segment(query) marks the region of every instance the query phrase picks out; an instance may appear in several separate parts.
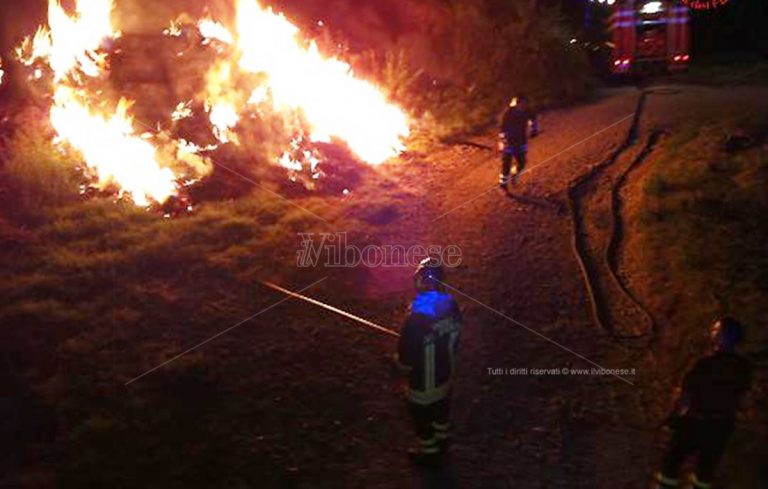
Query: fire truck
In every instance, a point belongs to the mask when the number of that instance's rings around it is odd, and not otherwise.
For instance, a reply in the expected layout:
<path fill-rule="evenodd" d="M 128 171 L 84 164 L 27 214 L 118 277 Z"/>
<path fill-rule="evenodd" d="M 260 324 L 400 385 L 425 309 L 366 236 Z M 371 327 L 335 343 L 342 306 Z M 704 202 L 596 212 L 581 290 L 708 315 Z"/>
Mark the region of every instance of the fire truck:
<path fill-rule="evenodd" d="M 610 21 L 610 26 L 612 41 L 612 52 L 610 62 L 611 71 L 615 74 L 626 74 L 653 70 L 678 71 L 687 68 L 690 57 L 690 16 L 688 8 L 681 1 L 671 0 L 617 0 L 612 4 L 613 11 Z"/>

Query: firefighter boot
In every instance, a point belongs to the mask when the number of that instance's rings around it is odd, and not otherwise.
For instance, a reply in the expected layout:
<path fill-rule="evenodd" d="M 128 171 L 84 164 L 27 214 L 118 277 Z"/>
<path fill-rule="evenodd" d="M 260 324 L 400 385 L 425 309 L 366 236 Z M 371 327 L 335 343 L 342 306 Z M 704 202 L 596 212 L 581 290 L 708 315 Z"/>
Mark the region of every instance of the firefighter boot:
<path fill-rule="evenodd" d="M 433 422 L 432 427 L 435 433 L 435 437 L 438 443 L 438 447 L 442 453 L 447 453 L 450 447 L 451 441 L 451 434 L 450 432 L 451 426 L 450 422 L 441 423 L 439 422 Z"/>
<path fill-rule="evenodd" d="M 678 488 L 678 482 L 679 482 L 677 478 L 669 477 L 665 475 L 662 472 L 658 471 L 654 474 L 654 481 L 651 489 L 674 489 Z"/>
<path fill-rule="evenodd" d="M 685 489 L 710 489 L 713 487 L 712 483 L 703 481 L 698 478 L 696 474 L 692 474 L 689 480 L 688 484 L 686 484 Z"/>
<path fill-rule="evenodd" d="M 439 465 L 441 457 L 441 452 L 439 447 L 437 438 L 434 437 L 429 439 L 420 439 L 418 445 L 408 450 L 408 455 L 411 462 L 416 465 L 427 466 L 434 466 Z"/>
<path fill-rule="evenodd" d="M 508 185 L 510 181 L 510 175 L 499 174 L 499 185 L 500 189 L 504 191 L 508 191 Z"/>
<path fill-rule="evenodd" d="M 515 186 L 519 183 L 520 173 L 517 166 L 513 166 L 511 170 L 511 175 L 512 175 L 511 179 L 511 183 Z"/>

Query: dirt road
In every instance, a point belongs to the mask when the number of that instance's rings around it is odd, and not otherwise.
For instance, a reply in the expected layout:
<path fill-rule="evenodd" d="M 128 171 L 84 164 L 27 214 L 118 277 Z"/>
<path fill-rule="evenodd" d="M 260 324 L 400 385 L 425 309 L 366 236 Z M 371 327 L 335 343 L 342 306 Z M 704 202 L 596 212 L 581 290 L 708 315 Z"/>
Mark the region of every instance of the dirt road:
<path fill-rule="evenodd" d="M 458 487 L 591 488 L 642 487 L 654 465 L 660 440 L 657 428 L 663 415 L 669 390 L 677 379 L 656 369 L 656 356 L 666 354 L 661 339 L 669 325 L 657 310 L 645 316 L 610 277 L 604 256 L 611 230 L 611 188 L 631 164 L 640 165 L 652 134 L 671 133 L 692 122 L 766 109 L 768 90 L 737 86 L 727 89 L 681 86 L 651 88 L 640 105 L 641 90 L 630 88 L 606 90 L 590 103 L 543 114 L 543 134 L 530 144 L 530 167 L 510 197 L 495 187 L 498 169 L 495 154 L 473 145 L 457 146 L 383 170 L 406 190 L 394 216 L 383 223 L 379 238 L 386 244 L 457 244 L 463 251 L 463 264 L 450 272 L 450 281 L 464 309 L 466 320 L 454 406 L 457 439 L 449 479 L 427 481 L 407 465 L 397 444 L 408 440 L 409 428 L 404 410 L 397 402 L 378 399 L 391 434 L 362 443 L 358 466 L 339 471 L 348 487 L 409 487 L 421 484 L 447 488 L 450 480 Z M 389 269 L 376 272 L 357 270 L 335 273 L 319 294 L 334 303 L 333 282 L 357 284 L 342 305 L 385 322 L 395 323 L 409 295 L 411 269 Z M 586 369 L 597 366 L 634 371 L 634 375 L 533 375 L 531 369 Z M 582 270 L 574 253 L 574 243 L 581 247 L 597 300 L 605 309 L 602 321 L 596 321 Z M 396 393 L 396 382 L 379 370 L 365 380 L 383 395 Z M 492 375 L 488 369 L 529 369 L 529 375 Z M 392 347 L 388 340 L 380 340 L 382 356 Z M 295 310 L 304 314 L 318 314 L 302 305 Z M 473 142 L 493 146 L 491 136 Z M 626 140 L 635 121 L 636 137 Z M 569 213 L 569 195 L 578 212 Z M 632 233 L 631 223 L 625 225 L 624 233 Z"/>
<path fill-rule="evenodd" d="M 153 216 L 132 213 L 127 220 L 104 201 L 81 230 L 80 207 L 70 209 L 74 217 L 45 231 L 63 247 L 51 286 L 21 275 L 34 294 L 68 295 L 65 284 L 103 305 L 104 315 L 72 315 L 82 300 L 59 296 L 63 319 L 57 324 L 23 317 L 5 331 L 21 365 L 29 364 L 31 374 L 19 385 L 35 387 L 29 396 L 51 419 L 0 485 L 12 487 L 92 487 L 461 488 L 642 488 L 656 461 L 662 439 L 658 430 L 681 367 L 704 338 L 668 338 L 689 300 L 684 286 L 650 276 L 629 249 L 638 229 L 624 210 L 636 207 L 645 160 L 654 157 L 654 144 L 693 124 L 768 110 L 768 88 L 673 86 L 606 90 L 580 105 L 543 113 L 541 135 L 530 143 L 530 166 L 510 196 L 497 189 L 498 163 L 492 134 L 425 154 L 406 153 L 401 161 L 370 169 L 348 196 L 308 193 L 268 212 L 275 194 L 261 193 L 233 203 L 215 203 L 186 219 L 156 222 Z M 449 282 L 466 316 L 452 406 L 457 435 L 450 466 L 434 474 L 413 469 L 403 451 L 414 438 L 401 392 L 402 380 L 390 370 L 395 341 L 314 306 L 289 299 L 257 283 L 265 278 L 297 291 L 323 278 L 305 293 L 392 328 L 402 320 L 412 294 L 411 267 L 367 268 L 296 267 L 296 250 L 289 242 L 298 232 L 347 232 L 353 244 L 456 245 L 462 250 L 462 265 L 449 271 Z M 135 260 L 93 270 L 70 258 L 93 248 L 110 256 L 137 256 Z M 168 233 L 147 249 L 133 250 L 134 244 L 151 232 Z M 26 426 L 38 431 L 45 417 L 27 409 Z M 105 227 L 109 240 L 95 240 L 90 226 Z M 592 373 L 600 367 L 623 370 L 618 376 Z M 44 267 L 51 255 L 30 253 Z M 220 238 L 227 254 L 205 241 Z M 84 329 L 78 318 L 92 319 Z"/>

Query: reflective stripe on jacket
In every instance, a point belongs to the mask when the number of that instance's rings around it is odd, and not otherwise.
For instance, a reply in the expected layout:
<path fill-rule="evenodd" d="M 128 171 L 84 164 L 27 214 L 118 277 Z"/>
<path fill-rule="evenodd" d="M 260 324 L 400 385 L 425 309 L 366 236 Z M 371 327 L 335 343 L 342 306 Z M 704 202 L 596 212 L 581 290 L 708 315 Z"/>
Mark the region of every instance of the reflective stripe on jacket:
<path fill-rule="evenodd" d="M 455 366 L 455 356 L 459 341 L 461 322 L 461 314 L 457 304 L 451 295 L 436 291 L 418 293 L 411 306 L 411 311 L 403 327 L 399 344 L 398 355 L 398 362 L 409 370 L 409 399 L 414 403 L 426 405 L 439 401 L 447 396 Z"/>

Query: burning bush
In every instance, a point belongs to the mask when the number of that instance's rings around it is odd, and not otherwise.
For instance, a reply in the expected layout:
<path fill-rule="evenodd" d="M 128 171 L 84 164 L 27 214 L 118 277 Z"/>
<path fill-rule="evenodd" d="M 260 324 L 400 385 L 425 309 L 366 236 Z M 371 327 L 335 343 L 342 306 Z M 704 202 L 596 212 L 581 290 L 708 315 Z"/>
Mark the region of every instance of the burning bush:
<path fill-rule="evenodd" d="M 364 73 L 369 73 L 385 87 L 390 98 L 408 109 L 415 117 L 419 129 L 439 138 L 474 130 L 493 122 L 509 96 L 516 91 L 524 91 L 540 106 L 574 99 L 584 95 L 590 87 L 590 74 L 584 53 L 572 47 L 569 41 L 573 36 L 563 15 L 558 11 L 543 5 L 537 7 L 530 2 L 480 2 L 469 0 L 414 2 L 394 0 L 360 3 L 347 0 L 335 0 L 333 11 L 348 12 L 354 8 L 355 15 L 335 15 L 320 31 L 321 46 L 330 51 L 346 45 L 346 55 L 354 59 L 354 66 Z M 302 2 L 306 11 L 322 12 L 316 2 Z"/>
<path fill-rule="evenodd" d="M 48 23 L 23 42 L 18 51 L 19 60 L 28 67 L 30 85 L 40 85 L 43 99 L 51 105 L 50 120 L 58 142 L 78 151 L 97 189 L 116 188 L 120 195 L 141 206 L 161 204 L 210 172 L 212 161 L 224 157 L 218 166 L 253 184 L 257 174 L 249 168 L 230 168 L 245 160 L 255 166 L 267 159 L 303 176 L 308 183 L 322 174 L 319 166 L 327 161 L 324 143 L 348 147 L 350 157 L 377 165 L 403 150 L 402 138 L 409 134 L 409 118 L 372 84 L 356 77 L 347 63 L 320 53 L 315 43 L 304 39 L 297 28 L 282 15 L 262 6 L 257 0 L 237 0 L 235 22 L 232 28 L 210 18 L 174 22 L 162 34 L 121 35 L 112 27 L 113 0 L 77 0 L 74 12 L 67 11 L 55 0 L 49 0 Z M 139 101 L 138 105 L 124 98 L 126 94 Z M 224 146 L 242 146 L 242 152 Z"/>
<path fill-rule="evenodd" d="M 583 60 L 569 49 L 561 19 L 550 12 L 517 6 L 501 8 L 466 0 L 413 4 L 396 1 L 354 5 L 357 15 L 334 15 L 353 7 L 331 12 L 332 29 L 316 16 L 329 11 L 312 2 L 303 3 L 294 22 L 254 0 L 234 0 L 234 19 L 194 18 L 188 15 L 174 22 L 161 33 L 119 34 L 112 25 L 113 0 L 77 0 L 73 11 L 66 10 L 55 0 L 49 0 L 48 22 L 24 42 L 17 55 L 28 71 L 29 85 L 40 89 L 39 99 L 51 105 L 50 120 L 59 146 L 78 153 L 92 185 L 102 191 L 110 189 L 140 206 L 157 205 L 186 192 L 193 183 L 202 188 L 197 195 L 235 197 L 276 174 L 275 167 L 287 169 L 291 181 L 306 189 L 326 188 L 336 192 L 353 183 L 328 180 L 334 175 L 344 178 L 366 172 L 358 163 L 378 164 L 403 152 L 414 127 L 417 135 L 440 138 L 478 128 L 490 122 L 511 91 L 524 90 L 541 103 L 576 96 L 586 88 Z M 213 178 L 200 182 L 215 168 Z"/>

